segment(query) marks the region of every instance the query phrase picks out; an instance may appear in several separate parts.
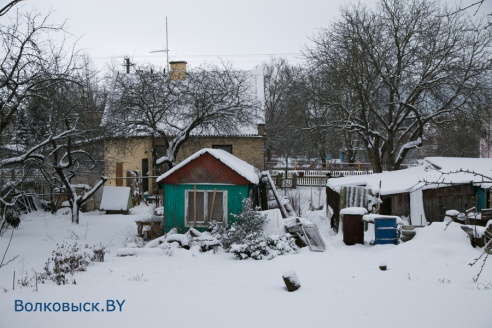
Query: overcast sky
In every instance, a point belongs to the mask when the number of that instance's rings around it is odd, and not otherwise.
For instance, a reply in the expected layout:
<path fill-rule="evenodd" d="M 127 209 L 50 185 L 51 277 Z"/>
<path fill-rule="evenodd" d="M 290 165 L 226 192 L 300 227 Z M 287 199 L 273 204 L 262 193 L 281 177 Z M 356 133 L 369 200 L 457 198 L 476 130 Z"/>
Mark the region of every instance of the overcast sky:
<path fill-rule="evenodd" d="M 118 0 L 27 0 L 22 7 L 27 8 L 33 5 L 43 14 L 52 11 L 51 18 L 58 23 L 67 20 L 67 29 L 74 35 L 80 38 L 77 48 L 86 50 L 99 68 L 112 59 L 122 63 L 125 55 L 130 57 L 134 63 L 141 64 L 148 62 L 165 67 L 166 59 L 165 53 L 150 53 L 166 48 L 166 15 L 168 23 L 169 60 L 185 60 L 192 66 L 197 66 L 206 61 L 230 60 L 237 68 L 250 69 L 274 56 L 288 58 L 290 62 L 300 62 L 300 51 L 319 28 L 328 27 L 339 11 L 340 4 L 349 4 L 349 0 L 218 0 L 142 0 L 136 1 Z M 485 0 L 484 11 L 492 12 L 492 0 Z M 463 0 L 464 4 L 475 2 L 472 0 Z M 453 4 L 455 0 L 442 0 Z M 369 5 L 376 0 L 366 0 Z"/>

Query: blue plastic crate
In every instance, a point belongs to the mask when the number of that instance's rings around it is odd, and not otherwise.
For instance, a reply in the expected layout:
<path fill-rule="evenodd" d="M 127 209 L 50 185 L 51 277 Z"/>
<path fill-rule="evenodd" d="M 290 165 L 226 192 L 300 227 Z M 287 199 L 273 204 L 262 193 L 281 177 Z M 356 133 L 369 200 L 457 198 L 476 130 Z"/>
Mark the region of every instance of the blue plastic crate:
<path fill-rule="evenodd" d="M 375 244 L 397 244 L 398 240 L 398 236 L 397 223 L 396 218 L 374 218 L 375 230 Z"/>

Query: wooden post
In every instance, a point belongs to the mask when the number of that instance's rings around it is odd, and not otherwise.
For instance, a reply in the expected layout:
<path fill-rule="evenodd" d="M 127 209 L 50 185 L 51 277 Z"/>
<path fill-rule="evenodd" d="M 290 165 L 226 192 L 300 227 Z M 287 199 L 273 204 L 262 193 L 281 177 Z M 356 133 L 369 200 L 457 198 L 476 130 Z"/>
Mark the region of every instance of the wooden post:
<path fill-rule="evenodd" d="M 196 185 L 194 185 L 194 226 L 196 229 L 196 217 L 197 211 L 196 207 L 197 205 L 196 198 L 196 194 L 197 190 L 196 189 Z"/>
<path fill-rule="evenodd" d="M 276 179 L 276 183 L 277 187 L 281 188 L 282 186 L 282 178 L 283 172 L 280 172 L 280 170 L 277 174 Z"/>
<path fill-rule="evenodd" d="M 212 218 L 212 216 L 214 208 L 215 201 L 216 195 L 216 188 L 214 188 L 214 191 L 212 200 L 212 204 L 209 216 L 209 220 L 208 220 L 209 222 Z"/>
<path fill-rule="evenodd" d="M 283 218 L 287 218 L 288 216 L 287 212 L 284 206 L 281 201 L 281 199 L 277 192 L 275 185 L 269 173 L 267 171 L 265 174 L 267 178 L 270 185 L 272 191 L 278 204 L 280 210 Z"/>
<path fill-rule="evenodd" d="M 267 187 L 267 183 L 269 182 L 265 181 L 265 180 L 269 179 L 266 177 L 264 172 L 263 172 L 260 186 L 260 190 L 261 206 L 262 210 L 268 210 L 268 206 Z"/>

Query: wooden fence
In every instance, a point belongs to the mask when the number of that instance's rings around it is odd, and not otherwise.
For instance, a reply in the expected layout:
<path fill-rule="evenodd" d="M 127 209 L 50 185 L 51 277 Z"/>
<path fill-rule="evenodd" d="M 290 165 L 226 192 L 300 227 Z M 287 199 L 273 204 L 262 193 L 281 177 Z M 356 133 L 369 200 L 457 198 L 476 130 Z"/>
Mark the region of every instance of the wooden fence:
<path fill-rule="evenodd" d="M 299 170 L 296 171 L 292 170 L 287 171 L 287 177 L 285 177 L 285 171 L 277 170 L 271 170 L 270 174 L 275 183 L 277 187 L 286 188 L 295 188 L 298 186 L 325 186 L 328 178 L 333 177 L 360 175 L 373 174 L 372 170 L 360 171 L 329 171 L 307 170 L 303 171 Z"/>

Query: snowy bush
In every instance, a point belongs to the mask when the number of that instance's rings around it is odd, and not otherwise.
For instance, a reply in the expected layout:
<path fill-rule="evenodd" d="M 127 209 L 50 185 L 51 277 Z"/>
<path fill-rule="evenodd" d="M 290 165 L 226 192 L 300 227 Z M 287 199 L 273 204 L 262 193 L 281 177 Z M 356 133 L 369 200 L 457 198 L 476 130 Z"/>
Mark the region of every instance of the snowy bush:
<path fill-rule="evenodd" d="M 221 242 L 224 248 L 228 250 L 234 243 L 239 244 L 246 240 L 247 237 L 251 235 L 256 235 L 263 232 L 262 227 L 266 220 L 265 215 L 255 210 L 251 199 L 245 198 L 242 203 L 243 209 L 241 213 L 237 214 L 233 214 L 233 216 L 236 220 L 226 232 L 220 236 L 216 236 Z"/>
<path fill-rule="evenodd" d="M 257 260 L 268 259 L 272 259 L 277 256 L 296 253 L 298 249 L 292 236 L 288 234 L 281 236 L 276 234 L 268 235 L 263 232 L 253 233 L 245 238 L 242 243 L 236 243 L 232 245 L 229 250 L 232 253 L 240 260 L 250 258 Z"/>
<path fill-rule="evenodd" d="M 283 235 L 282 236 L 275 234 L 267 236 L 267 245 L 269 248 L 269 254 L 270 258 L 276 257 L 276 256 L 288 254 L 297 252 L 298 248 L 293 237 L 289 234 Z"/>
<path fill-rule="evenodd" d="M 72 245 L 64 243 L 60 245 L 57 245 L 57 249 L 52 252 L 52 256 L 46 263 L 43 273 L 38 278 L 38 280 L 44 283 L 45 280 L 50 280 L 54 282 L 58 285 L 64 285 L 70 282 L 69 275 L 72 276 L 75 272 L 86 271 L 87 266 L 92 262 L 104 262 L 105 247 L 101 246 L 95 246 L 91 248 L 87 244 L 82 247 L 76 243 Z M 71 283 L 75 283 L 74 278 Z"/>
<path fill-rule="evenodd" d="M 222 222 L 218 222 L 214 220 L 212 221 L 210 221 L 209 224 L 208 231 L 209 231 L 211 235 L 216 236 L 221 238 L 227 231 L 227 229 L 223 223 Z"/>
<path fill-rule="evenodd" d="M 267 259 L 271 259 L 279 255 L 297 252 L 297 247 L 294 240 L 289 234 L 282 236 L 276 234 L 268 235 L 262 230 L 267 220 L 265 215 L 255 210 L 251 199 L 243 199 L 243 209 L 241 213 L 233 215 L 236 220 L 228 230 L 219 223 L 212 222 L 209 227 L 211 234 L 220 241 L 225 250 L 232 253 L 239 259 L 244 259 L 251 258 L 256 260 Z"/>
<path fill-rule="evenodd" d="M 252 258 L 256 260 L 260 260 L 264 258 L 269 255 L 269 253 L 265 234 L 260 232 L 256 232 L 248 235 L 243 239 L 241 244 L 232 244 L 230 250 L 237 258 L 241 259 Z"/>

